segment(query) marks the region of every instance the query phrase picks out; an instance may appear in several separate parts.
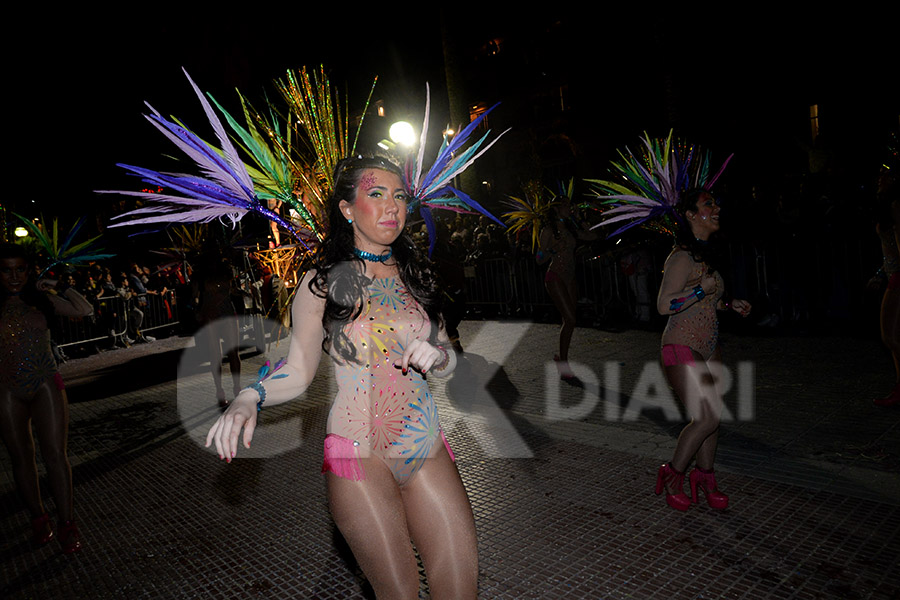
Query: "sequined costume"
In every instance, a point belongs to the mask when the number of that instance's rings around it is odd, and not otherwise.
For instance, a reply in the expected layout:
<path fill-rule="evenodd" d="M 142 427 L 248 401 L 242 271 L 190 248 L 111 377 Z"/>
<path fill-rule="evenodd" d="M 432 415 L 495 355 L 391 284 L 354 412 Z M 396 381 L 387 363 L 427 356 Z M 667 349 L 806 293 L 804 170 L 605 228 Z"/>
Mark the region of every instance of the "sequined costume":
<path fill-rule="evenodd" d="M 7 389 L 15 396 L 29 400 L 45 380 L 55 378 L 58 386 L 61 382 L 50 346 L 50 333 L 45 316 L 40 310 L 23 302 L 18 298 L 14 297 L 7 300 L 0 316 L 0 356 L 3 364 L 0 370 L 0 387 Z"/>
<path fill-rule="evenodd" d="M 690 304 L 686 303 L 684 308 L 670 315 L 660 343 L 664 346 L 685 346 L 697 351 L 706 361 L 712 356 L 718 344 L 718 319 L 716 314 L 717 306 L 724 293 L 724 283 L 720 274 L 716 272 L 712 275 L 716 281 L 715 291 L 704 295 L 700 300 Z M 691 262 L 690 270 L 684 286 L 685 296 L 690 295 L 692 288 L 699 284 L 707 268 L 706 264 L 695 261 L 684 249 L 676 248 L 667 259 L 663 287 L 666 286 L 665 276 L 672 276 L 668 263 L 681 254 L 688 255 Z"/>
<path fill-rule="evenodd" d="M 373 279 L 368 287 L 369 297 L 359 317 L 345 326 L 344 331 L 355 347 L 361 362 L 335 361 L 336 377 L 339 389 L 328 419 L 327 431 L 333 443 L 341 444 L 333 435 L 353 444 L 361 457 L 373 455 L 382 458 L 400 485 L 406 484 L 437 448 L 434 443 L 441 437 L 436 406 L 424 376 L 411 368 L 405 376 L 395 365 L 401 360 L 405 348 L 412 339 L 429 339 L 431 324 L 422 309 L 396 277 Z M 329 445 L 326 441 L 326 464 Z"/>
<path fill-rule="evenodd" d="M 560 223 L 559 230 L 559 237 L 551 236 L 551 241 L 548 250 L 551 254 L 552 258 L 545 274 L 545 281 L 560 280 L 564 282 L 574 281 L 575 277 L 574 255 L 577 239 L 562 222 Z"/>
<path fill-rule="evenodd" d="M 20 297 L 14 295 L 8 298 L 4 304 L 0 318 L 0 387 L 9 390 L 14 396 L 29 400 L 43 383 L 49 379 L 54 379 L 57 389 L 64 389 L 50 345 L 50 332 L 46 318 L 41 310 L 22 301 Z M 80 294 L 70 287 L 62 294 L 47 294 L 56 315 L 75 318 L 89 316 L 93 310 L 92 305 Z"/>

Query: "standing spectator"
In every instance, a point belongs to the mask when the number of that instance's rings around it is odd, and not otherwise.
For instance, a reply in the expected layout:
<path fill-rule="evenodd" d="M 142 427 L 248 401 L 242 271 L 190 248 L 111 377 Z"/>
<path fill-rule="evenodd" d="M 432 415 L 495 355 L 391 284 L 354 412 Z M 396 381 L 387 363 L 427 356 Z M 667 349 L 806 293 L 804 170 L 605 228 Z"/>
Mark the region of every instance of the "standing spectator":
<path fill-rule="evenodd" d="M 117 293 L 124 302 L 127 327 L 127 331 L 124 335 L 124 341 L 129 345 L 135 343 L 135 341 L 145 341 L 141 335 L 140 328 L 143 323 L 144 313 L 138 306 L 137 299 L 137 295 L 132 288 L 130 282 L 130 278 L 123 272 L 120 277 L 120 283 L 117 289 Z"/>

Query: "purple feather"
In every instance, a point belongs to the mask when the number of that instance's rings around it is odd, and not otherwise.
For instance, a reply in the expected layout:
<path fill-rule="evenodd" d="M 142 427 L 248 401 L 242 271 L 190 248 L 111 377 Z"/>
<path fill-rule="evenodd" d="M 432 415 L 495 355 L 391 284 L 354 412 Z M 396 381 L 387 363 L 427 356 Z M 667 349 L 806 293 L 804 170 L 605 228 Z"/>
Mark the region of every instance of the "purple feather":
<path fill-rule="evenodd" d="M 506 225 L 495 217 L 465 193 L 450 186 L 447 186 L 447 189 L 469 206 L 480 212 L 480 213 L 496 222 L 504 228 L 506 228 Z"/>

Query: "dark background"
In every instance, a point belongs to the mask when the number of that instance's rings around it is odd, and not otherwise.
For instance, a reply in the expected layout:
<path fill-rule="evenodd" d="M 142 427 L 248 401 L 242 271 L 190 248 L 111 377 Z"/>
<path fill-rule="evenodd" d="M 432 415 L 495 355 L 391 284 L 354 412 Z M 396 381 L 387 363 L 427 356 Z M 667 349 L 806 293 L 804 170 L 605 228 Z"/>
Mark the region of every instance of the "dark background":
<path fill-rule="evenodd" d="M 448 112 L 442 34 L 456 47 L 467 101 L 503 102 L 491 126 L 514 130 L 494 151 L 515 163 L 524 141 L 539 148 L 558 133 L 577 146 L 576 159 L 556 169 L 563 175 L 602 177 L 617 148 L 636 145 L 639 134 L 665 135 L 669 128 L 714 150 L 718 160 L 735 151 L 726 183 L 745 204 L 752 203 L 751 188 L 765 182 L 775 187 L 784 175 L 801 174 L 809 168 L 809 105 L 819 104 L 823 149 L 851 187 L 846 202 L 857 203 L 870 194 L 889 131 L 898 127 L 896 19 L 875 10 L 833 15 L 807 5 L 802 14 L 752 13 L 741 7 L 694 14 L 681 6 L 655 13 L 647 4 L 621 9 L 544 8 L 517 12 L 474 7 L 442 13 L 430 6 L 397 6 L 394 16 L 374 5 L 356 9 L 346 4 L 312 8 L 297 2 L 289 6 L 245 5 L 233 12 L 221 5 L 210 8 L 148 6 L 97 10 L 27 8 L 25 18 L 7 23 L 7 121 L 12 125 L 8 148 L 13 151 L 4 203 L 16 210 L 73 215 L 102 211 L 111 198 L 94 194 L 95 189 L 134 189 L 136 181 L 121 174 L 116 161 L 164 170 L 170 164 L 159 155 L 171 152 L 173 147 L 142 118 L 145 100 L 165 115 L 175 115 L 207 138 L 211 133 L 180 67 L 234 113 L 238 110 L 234 87 L 262 106 L 264 94 L 281 101 L 271 82 L 291 68 L 324 64 L 334 85 L 348 92 L 353 110 L 362 105 L 374 77 L 379 76 L 374 98 L 384 100 L 391 121 L 402 116 L 420 127 L 426 81 L 431 84 L 435 119 Z M 562 119 L 544 115 L 533 91 L 565 85 L 569 107 Z M 503 39 L 502 52 L 490 60 L 477 52 L 490 39 Z M 518 171 L 501 180 L 499 193 L 517 193 Z"/>

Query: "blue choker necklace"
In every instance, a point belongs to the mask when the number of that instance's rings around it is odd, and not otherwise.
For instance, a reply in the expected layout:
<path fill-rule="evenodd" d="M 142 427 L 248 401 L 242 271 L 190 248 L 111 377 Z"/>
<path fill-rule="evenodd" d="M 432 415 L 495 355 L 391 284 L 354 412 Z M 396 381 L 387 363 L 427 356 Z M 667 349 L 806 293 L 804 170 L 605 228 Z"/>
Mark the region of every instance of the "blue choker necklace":
<path fill-rule="evenodd" d="M 392 255 L 392 248 L 389 247 L 386 253 L 380 255 L 360 250 L 354 247 L 353 250 L 354 255 L 367 261 L 382 263 L 386 262 Z"/>

